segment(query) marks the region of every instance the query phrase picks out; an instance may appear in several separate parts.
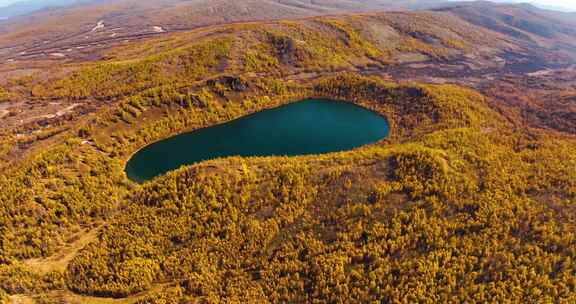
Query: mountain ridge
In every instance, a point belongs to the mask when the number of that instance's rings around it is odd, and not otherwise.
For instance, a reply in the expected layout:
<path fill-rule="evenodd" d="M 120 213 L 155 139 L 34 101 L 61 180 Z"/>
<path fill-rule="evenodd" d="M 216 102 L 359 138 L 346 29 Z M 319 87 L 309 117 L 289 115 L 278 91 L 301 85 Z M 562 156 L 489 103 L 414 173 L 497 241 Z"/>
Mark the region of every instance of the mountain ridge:
<path fill-rule="evenodd" d="M 4 6 L 0 7 L 0 20 L 5 19 L 31 14 L 39 12 L 43 10 L 52 9 L 52 10 L 60 8 L 68 7 L 74 5 L 85 4 L 96 1 L 102 1 L 100 0 L 34 0 L 26 0 L 17 2 Z"/>
<path fill-rule="evenodd" d="M 128 1 L 137 7 L 94 6 L 38 13 L 49 17 L 54 36 L 32 31 L 0 35 L 0 42 L 13 42 L 0 55 L 0 250 L 0 303 L 113 303 L 148 304 L 219 303 L 270 303 L 559 302 L 576 302 L 576 215 L 576 66 L 571 41 L 570 20 L 527 6 L 472 4 L 417 11 L 334 13 L 301 4 L 336 3 L 327 1 L 241 1 L 230 7 L 222 0 L 198 0 L 193 3 L 211 4 L 200 9 L 174 3 L 153 12 L 145 2 Z M 349 102 L 384 116 L 390 125 L 390 135 L 382 141 L 344 152 L 292 157 L 228 157 L 186 166 L 142 184 L 127 179 L 125 167 L 132 154 L 152 143 L 185 132 L 191 132 L 311 97 Z M 81 26 L 59 33 L 55 19 Z M 279 19 L 259 21 L 246 19 L 263 11 Z M 300 16 L 314 11 L 322 16 Z M 344 8 L 351 2 L 337 0 Z"/>

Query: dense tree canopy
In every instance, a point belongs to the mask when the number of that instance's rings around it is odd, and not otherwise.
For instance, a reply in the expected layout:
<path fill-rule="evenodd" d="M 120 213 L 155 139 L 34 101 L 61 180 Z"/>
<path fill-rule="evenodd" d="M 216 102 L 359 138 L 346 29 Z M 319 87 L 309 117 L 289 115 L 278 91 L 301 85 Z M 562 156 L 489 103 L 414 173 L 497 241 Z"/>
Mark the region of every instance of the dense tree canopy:
<path fill-rule="evenodd" d="M 398 53 L 413 52 L 439 60 L 471 48 L 468 42 L 493 43 L 465 32 L 455 35 L 458 24 L 441 25 L 442 21 L 423 13 L 421 22 L 410 22 L 401 16 L 351 18 L 323 18 L 303 21 L 224 27 L 197 41 L 183 34 L 166 41 L 147 41 L 108 52 L 108 60 L 83 66 L 60 78 L 33 82 L 30 100 L 106 101 L 111 104 L 67 129 L 46 128 L 23 137 L 1 133 L 0 150 L 0 226 L 0 303 L 10 295 L 29 295 L 45 303 L 98 301 L 91 296 L 122 298 L 135 303 L 349 303 L 576 302 L 575 252 L 576 141 L 567 134 L 531 129 L 489 107 L 481 93 L 455 85 L 400 84 L 353 73 L 314 74 L 370 64 L 387 65 Z M 385 116 L 391 124 L 391 135 L 381 142 L 346 152 L 299 157 L 231 158 L 213 160 L 186 167 L 141 185 L 126 179 L 123 167 L 132 154 L 145 145 L 181 132 L 202 128 L 308 97 L 330 98 L 358 104 Z M 54 136 L 53 140 L 12 162 L 10 152 Z M 385 24 L 399 34 L 382 42 L 370 29 Z M 306 70 L 308 78 L 289 77 L 294 68 Z"/>

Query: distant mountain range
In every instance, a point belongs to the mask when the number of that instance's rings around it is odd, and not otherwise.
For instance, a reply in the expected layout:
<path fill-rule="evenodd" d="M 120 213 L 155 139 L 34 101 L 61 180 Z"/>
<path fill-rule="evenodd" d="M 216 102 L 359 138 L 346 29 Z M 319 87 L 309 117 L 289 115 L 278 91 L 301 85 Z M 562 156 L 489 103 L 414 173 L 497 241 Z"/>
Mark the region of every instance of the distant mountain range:
<path fill-rule="evenodd" d="M 141 1 L 127 0 L 24 0 L 5 6 L 0 6 L 0 19 L 3 19 L 30 14 L 49 8 L 62 8 L 77 4 L 99 2 L 107 2 L 111 5 L 123 5 L 128 4 L 134 7 L 144 7 L 155 6 L 160 7 L 178 5 L 200 5 L 211 6 L 211 1 L 201 0 L 145 0 Z M 286 7 L 299 7 L 303 9 L 344 9 L 348 10 L 383 9 L 412 9 L 423 8 L 436 3 L 445 2 L 446 0 L 363 0 L 325 0 L 317 1 L 295 0 L 278 0 L 280 1 L 261 0 L 261 5 L 265 6 L 275 2 Z M 235 6 L 230 1 L 230 6 Z"/>
<path fill-rule="evenodd" d="M 473 24 L 499 33 L 520 42 L 528 48 L 554 49 L 569 53 L 571 58 L 576 58 L 576 14 L 541 9 L 529 4 L 506 4 L 483 1 L 409 0 L 256 0 L 135 0 L 29 0 L 0 9 L 0 18 L 17 15 L 25 15 L 3 21 L 0 25 L 0 57 L 22 52 L 31 53 L 35 51 L 50 49 L 54 52 L 68 45 L 81 46 L 112 43 L 131 37 L 192 29 L 200 27 L 237 22 L 289 19 L 345 13 L 379 11 L 400 11 L 420 9 L 434 9 L 455 15 Z M 28 15 L 26 10 L 41 10 Z M 511 0 L 496 0 L 500 2 Z"/>
<path fill-rule="evenodd" d="M 559 5 L 549 4 L 545 4 L 534 1 L 526 0 L 494 0 L 494 2 L 511 4 L 528 3 L 529 3 L 537 7 L 542 9 L 553 10 L 563 12 L 576 12 L 576 9 L 571 9 L 573 8 L 566 7 Z"/>
<path fill-rule="evenodd" d="M 76 4 L 83 3 L 92 2 L 92 0 L 27 0 L 25 1 L 17 2 L 4 7 L 0 7 L 0 20 L 32 13 L 42 10 L 50 8 L 64 7 Z"/>
<path fill-rule="evenodd" d="M 300 7 L 304 9 L 316 8 L 317 9 L 332 9 L 359 10 L 374 9 L 395 10 L 428 8 L 432 6 L 441 5 L 447 2 L 454 2 L 460 0 L 409 0 L 405 1 L 391 0 L 376 0 L 370 1 L 362 0 L 358 1 L 346 0 L 332 0 L 312 1 L 290 0 L 276 1 L 283 5 Z M 207 1 L 195 0 L 153 0 L 137 1 L 115 0 L 24 0 L 5 6 L 0 6 L 0 20 L 6 19 L 18 16 L 26 15 L 47 9 L 62 8 L 73 5 L 97 2 L 109 2 L 115 4 L 122 4 L 128 2 L 135 7 L 152 5 L 158 6 L 179 4 L 192 5 L 196 5 Z M 544 5 L 528 0 L 491 0 L 497 3 L 530 3 L 540 8 L 567 12 L 574 11 L 564 7 L 552 5 Z M 269 0 L 262 0 L 263 5 L 269 4 Z"/>

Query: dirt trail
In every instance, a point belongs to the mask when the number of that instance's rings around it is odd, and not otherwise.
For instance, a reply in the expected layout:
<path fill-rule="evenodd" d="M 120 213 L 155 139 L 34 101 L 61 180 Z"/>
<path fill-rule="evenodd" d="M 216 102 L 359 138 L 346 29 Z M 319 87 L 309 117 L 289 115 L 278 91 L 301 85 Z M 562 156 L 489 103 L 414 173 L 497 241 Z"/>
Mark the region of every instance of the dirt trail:
<path fill-rule="evenodd" d="M 24 295 L 14 295 L 9 297 L 9 303 L 14 304 L 32 304 L 36 303 L 34 299 L 28 296 Z"/>
<path fill-rule="evenodd" d="M 35 296 L 20 294 L 9 296 L 10 304 L 32 304 L 39 303 L 38 299 L 43 300 L 50 299 L 51 303 L 82 304 L 133 304 L 142 299 L 151 293 L 158 292 L 162 290 L 173 286 L 173 284 L 164 284 L 160 283 L 155 285 L 149 290 L 136 294 L 126 298 L 108 298 L 87 296 L 76 294 L 68 290 L 63 290 L 53 291 L 48 293 Z"/>
<path fill-rule="evenodd" d="M 69 263 L 76 255 L 79 251 L 91 242 L 97 239 L 98 233 L 100 229 L 96 228 L 97 229 L 87 230 L 78 233 L 78 238 L 71 243 L 68 244 L 56 254 L 47 258 L 38 258 L 25 260 L 24 264 L 28 266 L 30 270 L 34 271 L 40 274 L 45 274 L 52 271 L 64 271 Z"/>

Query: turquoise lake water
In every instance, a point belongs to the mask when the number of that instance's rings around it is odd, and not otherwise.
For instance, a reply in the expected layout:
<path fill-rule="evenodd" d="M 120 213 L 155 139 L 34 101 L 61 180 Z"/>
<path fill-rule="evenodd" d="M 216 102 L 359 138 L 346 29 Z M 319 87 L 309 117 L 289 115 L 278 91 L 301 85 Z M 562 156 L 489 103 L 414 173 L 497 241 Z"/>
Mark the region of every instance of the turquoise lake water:
<path fill-rule="evenodd" d="M 143 182 L 180 167 L 211 159 L 232 156 L 290 156 L 329 153 L 348 150 L 384 139 L 389 133 L 389 124 L 385 118 L 364 108 L 345 102 L 316 99 L 308 99 L 269 110 L 262 111 L 230 122 L 174 136 L 149 145 L 137 152 L 127 163 L 126 172 L 129 178 L 138 182 Z"/>

